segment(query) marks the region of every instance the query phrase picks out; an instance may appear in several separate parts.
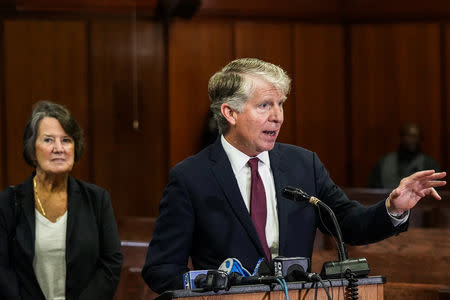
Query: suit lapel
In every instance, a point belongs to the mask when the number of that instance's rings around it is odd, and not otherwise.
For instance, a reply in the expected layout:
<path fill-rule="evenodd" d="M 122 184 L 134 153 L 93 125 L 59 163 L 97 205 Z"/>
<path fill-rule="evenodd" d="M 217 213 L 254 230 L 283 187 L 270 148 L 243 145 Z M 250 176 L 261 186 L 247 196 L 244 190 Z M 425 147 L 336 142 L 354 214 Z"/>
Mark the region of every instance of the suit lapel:
<path fill-rule="evenodd" d="M 227 156 L 221 144 L 220 136 L 212 146 L 210 158 L 213 161 L 211 169 L 228 201 L 232 209 L 240 222 L 248 234 L 253 243 L 257 246 L 260 255 L 265 256 L 263 248 L 260 242 L 255 228 L 253 224 L 239 189 L 238 184 Z"/>
<path fill-rule="evenodd" d="M 16 195 L 19 206 L 26 220 L 25 224 L 19 221 L 18 226 L 24 226 L 26 227 L 19 228 L 16 232 L 16 238 L 19 244 L 22 244 L 22 248 L 26 253 L 28 258 L 32 261 L 34 257 L 35 241 L 35 216 L 34 195 L 32 183 L 32 179 L 35 175 L 34 171 L 33 174 L 22 184 L 18 186 Z"/>
<path fill-rule="evenodd" d="M 288 222 L 288 211 L 285 199 L 284 198 L 281 193 L 282 188 L 286 187 L 288 184 L 288 177 L 286 173 L 288 166 L 286 162 L 282 159 L 282 155 L 279 150 L 279 144 L 275 144 L 274 150 L 269 151 L 270 162 L 273 175 L 276 193 L 277 203 L 278 216 L 279 228 L 279 254 L 284 253 L 284 249 L 286 242 L 286 235 Z"/>
<path fill-rule="evenodd" d="M 76 214 L 80 209 L 81 202 L 82 198 L 81 193 L 79 186 L 73 178 L 69 175 L 68 186 L 68 201 L 67 206 L 68 204 L 67 211 L 68 215 L 67 216 L 66 242 L 67 253 L 70 250 L 69 243 L 73 230 L 75 226 Z"/>

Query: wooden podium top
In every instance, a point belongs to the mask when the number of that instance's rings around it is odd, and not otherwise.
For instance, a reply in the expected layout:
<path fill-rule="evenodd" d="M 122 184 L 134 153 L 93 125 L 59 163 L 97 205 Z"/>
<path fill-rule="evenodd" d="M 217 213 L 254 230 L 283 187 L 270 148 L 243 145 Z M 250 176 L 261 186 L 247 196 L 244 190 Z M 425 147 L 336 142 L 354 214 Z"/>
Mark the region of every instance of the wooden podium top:
<path fill-rule="evenodd" d="M 250 285 L 232 286 L 228 291 L 222 290 L 216 292 L 211 291 L 205 292 L 196 292 L 189 290 L 184 290 L 166 291 L 154 300 L 161 300 L 187 298 L 210 299 L 269 299 L 276 298 L 284 299 L 284 296 L 280 297 L 273 297 L 265 298 L 265 295 L 275 293 L 284 295 L 282 287 L 278 284 L 274 284 L 272 289 L 270 285 L 256 284 L 258 285 Z M 370 277 L 359 278 L 357 283 L 360 295 L 363 293 L 377 296 L 368 298 L 364 297 L 360 299 L 383 299 L 383 294 L 382 285 L 387 282 L 384 276 L 368 276 Z M 312 291 L 316 290 L 324 294 L 321 283 L 301 282 L 292 282 L 287 284 L 290 299 L 310 299 L 303 297 L 307 294 L 314 295 Z M 332 287 L 334 295 L 337 293 L 342 294 L 349 282 L 345 279 L 332 279 L 323 281 L 325 287 Z M 363 288 L 370 287 L 370 291 Z M 381 286 L 381 290 L 377 287 Z M 299 291 L 305 291 L 302 293 Z"/>

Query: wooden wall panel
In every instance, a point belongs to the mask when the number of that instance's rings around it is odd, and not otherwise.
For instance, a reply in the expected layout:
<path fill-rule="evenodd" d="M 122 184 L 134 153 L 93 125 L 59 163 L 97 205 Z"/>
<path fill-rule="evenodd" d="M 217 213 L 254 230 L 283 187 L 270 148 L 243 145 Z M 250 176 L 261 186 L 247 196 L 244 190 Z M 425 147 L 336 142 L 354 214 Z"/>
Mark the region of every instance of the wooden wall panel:
<path fill-rule="evenodd" d="M 4 40 L 3 19 L 0 25 L 0 191 L 7 187 L 6 180 L 6 171 L 7 173 L 6 162 L 7 162 L 5 150 L 6 144 L 6 112 L 4 108 L 5 107 L 4 90 L 5 84 L 4 86 L 5 81 L 4 66 L 5 61 L 4 60 Z"/>
<path fill-rule="evenodd" d="M 367 184 L 367 179 L 372 167 L 380 156 L 397 149 L 398 131 L 400 125 L 408 121 L 417 122 L 422 129 L 424 136 L 423 148 L 424 152 L 441 161 L 441 112 L 440 55 L 439 24 L 418 23 L 414 24 L 398 24 L 356 25 L 352 26 L 351 72 L 352 134 L 353 140 L 352 149 L 354 172 L 352 186 L 363 186 Z"/>
<path fill-rule="evenodd" d="M 347 172 L 348 131 L 347 133 L 348 117 L 346 113 L 345 84 L 345 52 L 344 31 L 342 25 L 296 25 L 294 32 L 295 71 L 295 79 L 294 83 L 296 98 L 295 122 L 297 135 L 296 143 L 317 153 L 335 182 L 341 185 L 348 185 Z"/>
<path fill-rule="evenodd" d="M 198 14 L 202 16 L 221 16 L 234 17 L 238 16 L 243 17 L 294 17 L 308 19 L 330 17 L 336 19 L 341 17 L 342 7 L 342 0 L 324 0 L 310 1 L 298 0 L 294 1 L 290 0 L 279 0 L 275 3 L 271 0 L 249 0 L 245 1 L 235 0 L 203 0 L 200 8 Z"/>
<path fill-rule="evenodd" d="M 86 31 L 86 23 L 81 21 L 50 21 L 28 20 L 6 20 L 4 24 L 4 33 L 5 87 L 6 143 L 5 148 L 7 161 L 6 168 L 7 184 L 16 184 L 22 182 L 30 174 L 31 168 L 26 165 L 22 158 L 22 141 L 23 131 L 30 114 L 32 105 L 38 100 L 50 100 L 67 106 L 74 115 L 80 126 L 86 131 L 88 127 L 87 56 Z M 73 175 L 84 180 L 89 180 L 89 150 L 87 150 L 81 160 L 75 166 Z M 90 132 L 86 132 L 88 139 Z"/>
<path fill-rule="evenodd" d="M 450 167 L 450 154 L 449 150 L 450 144 L 450 83 L 450 23 L 446 23 L 441 27 L 443 31 L 443 35 L 442 36 L 444 40 L 442 41 L 444 46 L 442 55 L 443 61 L 442 63 L 443 67 L 442 77 L 443 87 L 443 98 L 442 109 L 444 113 L 443 124 L 443 128 L 444 132 L 442 142 L 444 170 L 448 172 L 448 168 Z"/>
<path fill-rule="evenodd" d="M 66 0 L 62 1 L 58 0 L 16 0 L 16 9 L 19 11 L 67 11 L 71 12 L 86 11 L 95 11 L 104 12 L 117 11 L 124 12 L 133 10 L 137 7 L 141 11 L 145 11 L 154 12 L 157 6 L 158 0 Z M 14 0 L 9 0 L 7 1 L 11 2 Z"/>
<path fill-rule="evenodd" d="M 427 1 L 415 0 L 398 0 L 394 1 L 386 0 L 318 0 L 314 1 L 308 0 L 279 0 L 275 2 L 271 0 L 202 0 L 198 15 L 209 17 L 229 17 L 233 18 L 240 17 L 249 18 L 260 17 L 284 19 L 288 18 L 293 19 L 348 22 L 350 20 L 387 20 L 406 20 L 422 20 L 426 18 L 442 19 L 450 17 L 450 7 L 447 0 L 431 0 Z M 3 10 L 23 12 L 27 11 L 62 12 L 98 12 L 119 13 L 128 12 L 136 7 L 139 14 L 147 14 L 154 15 L 158 13 L 157 6 L 160 1 L 171 7 L 185 1 L 175 0 L 170 1 L 154 0 L 30 0 L 1 0 L 0 6 Z"/>
<path fill-rule="evenodd" d="M 169 138 L 170 166 L 174 165 L 187 157 L 196 153 L 204 147 L 203 133 L 206 126 L 209 103 L 207 87 L 209 78 L 231 60 L 233 56 L 232 41 L 232 24 L 228 22 L 204 21 L 191 22 L 187 21 L 177 21 L 171 24 L 169 35 L 169 121 Z"/>
<path fill-rule="evenodd" d="M 423 20 L 427 18 L 441 19 L 450 16 L 450 6 L 447 0 L 432 0 L 428 1 L 416 0 L 398 0 L 394 1 L 386 0 L 340 0 L 345 5 L 343 8 L 343 17 L 354 20 L 369 20 L 373 19 L 382 20 L 390 19 L 391 20 L 412 19 Z"/>
<path fill-rule="evenodd" d="M 115 21 L 94 22 L 91 26 L 90 42 L 91 46 L 92 109 L 91 113 L 93 138 L 92 142 L 93 146 L 94 182 L 108 189 L 111 194 L 116 216 L 154 216 L 158 214 L 157 209 L 163 189 L 167 181 L 167 108 L 165 87 L 165 59 L 162 24 L 140 21 L 135 24 L 125 21 L 117 20 Z M 134 121 L 138 121 L 138 127 L 134 127 Z"/>
<path fill-rule="evenodd" d="M 235 35 L 235 52 L 237 58 L 248 57 L 255 57 L 273 63 L 282 67 L 292 79 L 293 74 L 292 61 L 293 50 L 292 45 L 292 26 L 288 23 L 246 22 L 236 22 L 234 27 Z M 294 87 L 285 104 L 284 109 L 284 121 L 282 129 L 277 141 L 295 144 L 296 140 L 295 123 L 295 98 Z M 264 39 L 260 39 L 262 31 L 264 35 Z"/>

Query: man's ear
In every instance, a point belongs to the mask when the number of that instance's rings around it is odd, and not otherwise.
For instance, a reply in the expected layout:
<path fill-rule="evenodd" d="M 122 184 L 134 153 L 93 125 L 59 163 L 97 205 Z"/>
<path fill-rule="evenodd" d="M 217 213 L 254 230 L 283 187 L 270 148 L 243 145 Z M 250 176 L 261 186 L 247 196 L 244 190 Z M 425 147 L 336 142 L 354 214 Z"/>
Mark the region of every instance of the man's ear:
<path fill-rule="evenodd" d="M 227 103 L 223 103 L 221 106 L 221 112 L 222 114 L 229 123 L 231 125 L 235 125 L 236 122 L 237 112 L 233 110 L 229 104 Z"/>

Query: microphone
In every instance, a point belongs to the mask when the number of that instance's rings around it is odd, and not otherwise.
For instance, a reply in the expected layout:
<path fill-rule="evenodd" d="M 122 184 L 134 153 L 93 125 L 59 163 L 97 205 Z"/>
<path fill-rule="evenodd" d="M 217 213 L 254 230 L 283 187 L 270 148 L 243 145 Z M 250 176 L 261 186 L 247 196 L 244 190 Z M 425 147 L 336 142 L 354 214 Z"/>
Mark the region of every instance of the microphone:
<path fill-rule="evenodd" d="M 219 266 L 218 270 L 224 271 L 228 274 L 237 273 L 243 276 L 249 276 L 251 275 L 249 271 L 245 268 L 243 267 L 241 262 L 238 259 L 234 258 L 227 258 L 227 259 L 223 261 L 223 263 Z"/>
<path fill-rule="evenodd" d="M 221 265 L 218 270 L 225 272 L 228 276 L 228 287 L 233 286 L 241 285 L 264 284 L 271 284 L 276 282 L 276 277 L 272 276 L 273 272 L 272 271 L 273 269 L 269 262 L 264 258 L 259 259 L 252 274 L 248 270 L 244 268 L 239 260 L 235 258 L 227 258 Z"/>
<path fill-rule="evenodd" d="M 224 271 L 218 270 L 198 270 L 196 271 L 190 271 L 185 273 L 184 276 L 185 289 L 190 290 L 195 290 L 204 292 L 208 291 L 212 291 L 217 292 L 220 290 L 229 290 L 228 274 Z"/>
<path fill-rule="evenodd" d="M 274 275 L 274 265 L 273 261 L 271 262 L 270 262 L 264 257 L 260 259 L 259 260 L 252 274 L 252 275 L 257 276 L 269 276 Z"/>
<path fill-rule="evenodd" d="M 253 276 L 255 275 L 247 276 L 243 276 L 237 273 L 233 273 L 229 275 L 230 286 L 244 285 L 263 284 L 268 284 L 277 283 L 276 277 L 274 276 Z"/>
<path fill-rule="evenodd" d="M 285 257 L 279 256 L 273 259 L 275 275 L 277 277 L 284 277 L 287 282 L 300 281 L 317 281 L 317 273 L 307 273 L 308 268 L 309 270 L 310 262 L 309 258 L 303 257 Z"/>
<path fill-rule="evenodd" d="M 320 208 L 324 208 L 330 216 L 335 228 L 339 260 L 338 262 L 325 262 L 322 267 L 321 274 L 322 278 L 342 278 L 347 268 L 357 276 L 367 276 L 370 270 L 366 258 L 352 259 L 348 259 L 347 252 L 342 236 L 341 230 L 334 213 L 330 207 L 317 198 L 309 195 L 300 189 L 289 186 L 282 189 L 282 195 L 286 198 L 295 201 L 307 201 Z"/>
<path fill-rule="evenodd" d="M 206 275 L 208 271 L 209 270 L 196 270 L 192 271 L 189 271 L 185 273 L 184 273 L 183 277 L 184 289 L 186 290 L 190 290 L 198 288 L 200 288 L 200 285 L 204 284 L 206 280 Z"/>
<path fill-rule="evenodd" d="M 206 279 L 207 273 L 202 273 L 195 277 L 194 282 L 195 289 L 196 288 L 204 288 L 206 285 Z"/>

